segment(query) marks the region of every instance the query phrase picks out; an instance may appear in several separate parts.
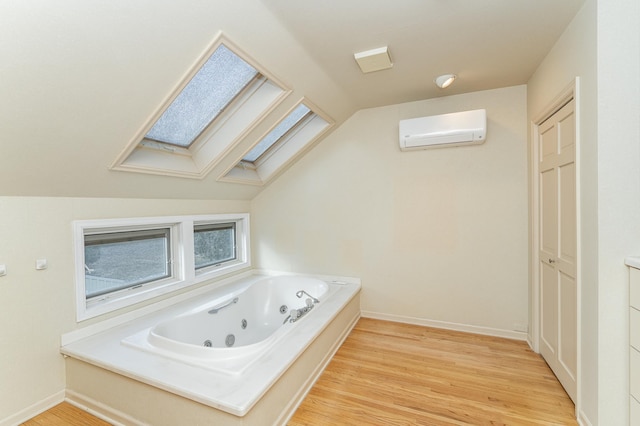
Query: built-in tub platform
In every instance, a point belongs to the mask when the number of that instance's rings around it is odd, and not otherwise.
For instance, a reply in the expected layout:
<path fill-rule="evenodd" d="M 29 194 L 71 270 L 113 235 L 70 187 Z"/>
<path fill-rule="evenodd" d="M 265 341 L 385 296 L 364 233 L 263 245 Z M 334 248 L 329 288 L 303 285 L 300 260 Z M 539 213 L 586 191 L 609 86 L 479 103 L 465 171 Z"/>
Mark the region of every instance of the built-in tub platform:
<path fill-rule="evenodd" d="M 62 353 L 66 356 L 67 399 L 108 419 L 123 424 L 175 425 L 180 424 L 199 425 L 219 424 L 230 425 L 256 425 L 285 424 L 360 317 L 359 280 L 323 278 L 330 288 L 330 294 L 313 308 L 309 314 L 297 321 L 289 331 L 240 374 L 229 374 L 147 351 L 126 343 L 127 338 L 137 335 L 169 318 L 184 314 L 203 305 L 203 300 L 218 301 L 240 293 L 251 284 L 265 279 L 264 274 L 240 278 L 225 286 L 216 288 L 170 306 L 89 336 L 63 338 Z"/>

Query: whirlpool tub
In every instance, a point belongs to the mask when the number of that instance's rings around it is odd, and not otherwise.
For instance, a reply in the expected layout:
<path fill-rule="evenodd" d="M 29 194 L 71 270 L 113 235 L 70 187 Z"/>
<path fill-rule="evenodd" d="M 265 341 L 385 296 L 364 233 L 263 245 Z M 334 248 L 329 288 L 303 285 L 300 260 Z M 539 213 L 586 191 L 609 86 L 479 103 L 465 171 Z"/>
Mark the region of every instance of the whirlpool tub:
<path fill-rule="evenodd" d="M 246 275 L 209 290 L 201 289 L 198 294 L 113 327 L 101 327 L 99 332 L 91 334 L 81 331 L 63 337 L 62 353 L 66 356 L 67 378 L 67 399 L 88 409 L 115 423 L 167 425 L 180 424 L 226 424 L 253 425 L 284 424 L 330 360 L 359 317 L 359 281 L 354 279 L 323 277 Z"/>
<path fill-rule="evenodd" d="M 298 322 L 313 316 L 314 311 L 342 286 L 335 284 L 330 287 L 328 283 L 316 278 L 293 276 L 279 276 L 260 279 L 239 293 L 232 293 L 228 298 L 201 305 L 183 314 L 163 321 L 124 339 L 123 344 L 226 374 L 241 374 L 256 362 L 273 346 L 285 338 L 286 334 L 294 329 Z"/>

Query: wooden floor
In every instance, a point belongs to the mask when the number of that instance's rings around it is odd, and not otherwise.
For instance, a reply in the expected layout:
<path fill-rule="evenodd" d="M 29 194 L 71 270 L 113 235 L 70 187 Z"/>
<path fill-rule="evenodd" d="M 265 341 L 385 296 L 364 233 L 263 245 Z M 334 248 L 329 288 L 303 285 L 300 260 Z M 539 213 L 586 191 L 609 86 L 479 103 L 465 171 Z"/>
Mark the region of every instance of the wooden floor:
<path fill-rule="evenodd" d="M 312 425 L 561 425 L 577 425 L 574 416 L 574 406 L 544 361 L 523 342 L 362 318 L 351 333 L 290 421 L 289 426 Z M 52 425 L 67 425 L 100 426 L 108 424 L 68 404 L 64 403 L 23 424 L 29 426 Z"/>
<path fill-rule="evenodd" d="M 100 419 L 89 414 L 85 411 L 78 408 L 66 402 L 60 404 L 37 416 L 21 425 L 28 426 L 109 426 L 110 424 Z"/>
<path fill-rule="evenodd" d="M 574 405 L 542 358 L 531 351 L 525 342 L 368 319 L 361 319 L 292 418 L 288 425 L 509 425 L 577 425 L 574 416 Z"/>

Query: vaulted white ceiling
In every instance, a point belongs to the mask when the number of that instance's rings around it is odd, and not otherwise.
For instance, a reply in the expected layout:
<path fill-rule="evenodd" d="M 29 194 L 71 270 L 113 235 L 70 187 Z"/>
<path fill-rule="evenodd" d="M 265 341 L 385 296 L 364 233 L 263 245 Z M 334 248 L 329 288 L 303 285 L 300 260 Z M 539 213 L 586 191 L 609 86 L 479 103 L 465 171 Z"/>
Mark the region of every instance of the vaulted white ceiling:
<path fill-rule="evenodd" d="M 301 43 L 323 69 L 338 83 L 360 108 L 400 103 L 454 94 L 525 84 L 582 4 L 583 0 L 349 0 L 300 1 L 296 0 L 262 0 Z M 352 58 L 354 53 L 380 47 L 389 46 L 394 68 L 363 75 Z M 439 74 L 455 73 L 459 77 L 450 88 L 443 90 L 436 87 L 433 81 Z"/>
<path fill-rule="evenodd" d="M 110 165 L 175 89 L 220 31 L 287 86 L 292 93 L 228 155 L 237 158 L 280 117 L 305 96 L 339 125 L 358 109 L 525 83 L 581 5 L 583 0 L 335 0 L 311 1 L 289 0 L 234 0 L 128 1 L 66 0 L 58 3 L 41 0 L 10 0 L 0 2 L 0 195 L 224 199 L 250 199 L 260 191 L 260 187 L 216 181 L 226 165 L 214 168 L 206 178 L 199 180 L 109 170 Z M 363 75 L 352 58 L 355 52 L 388 45 L 394 64 L 392 69 Z M 453 72 L 460 76 L 453 86 L 445 91 L 436 88 L 432 81 L 438 74 Z"/>

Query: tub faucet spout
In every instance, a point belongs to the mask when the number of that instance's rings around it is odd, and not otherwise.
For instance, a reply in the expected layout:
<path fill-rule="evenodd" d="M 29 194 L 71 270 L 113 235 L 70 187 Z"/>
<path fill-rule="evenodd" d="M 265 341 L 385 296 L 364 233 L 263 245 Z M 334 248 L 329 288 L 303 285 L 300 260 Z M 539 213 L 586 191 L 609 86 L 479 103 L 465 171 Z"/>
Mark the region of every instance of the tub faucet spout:
<path fill-rule="evenodd" d="M 304 294 L 305 295 L 306 295 L 313 300 L 314 303 L 320 303 L 320 301 L 316 298 L 310 295 L 310 294 L 303 290 L 301 290 L 297 292 L 296 295 L 298 298 L 302 298 Z"/>

